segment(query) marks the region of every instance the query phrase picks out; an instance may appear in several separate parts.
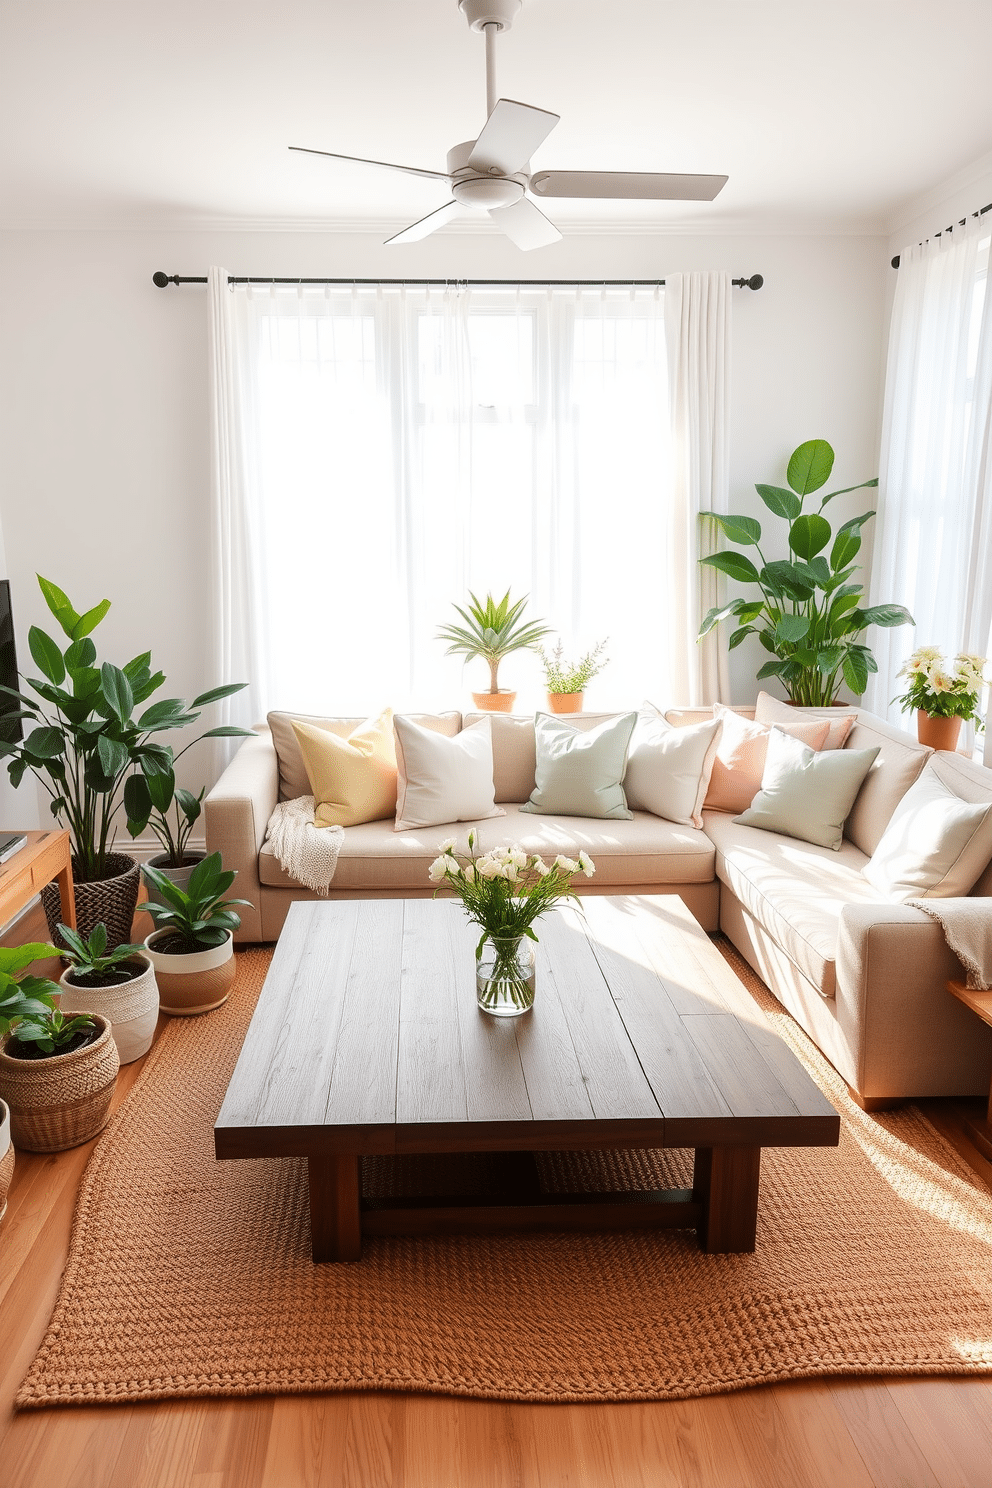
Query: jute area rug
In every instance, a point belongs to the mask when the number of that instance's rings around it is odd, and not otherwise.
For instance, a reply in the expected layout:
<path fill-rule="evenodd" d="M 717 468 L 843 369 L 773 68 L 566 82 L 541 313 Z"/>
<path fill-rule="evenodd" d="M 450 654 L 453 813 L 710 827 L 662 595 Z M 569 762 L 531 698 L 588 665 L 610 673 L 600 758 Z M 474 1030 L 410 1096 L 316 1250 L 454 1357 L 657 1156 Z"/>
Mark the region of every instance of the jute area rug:
<path fill-rule="evenodd" d="M 268 964 L 266 950 L 240 952 L 237 986 L 227 1007 L 201 1018 L 172 1020 L 91 1159 L 82 1183 L 69 1260 L 48 1334 L 16 1398 L 19 1407 L 174 1398 L 358 1390 L 394 1390 L 544 1402 L 678 1399 L 804 1376 L 879 1374 L 969 1374 L 992 1370 L 992 1198 L 916 1108 L 870 1116 L 859 1111 L 830 1067 L 724 941 L 724 954 L 844 1115 L 840 1149 L 771 1150 L 764 1153 L 757 1251 L 749 1256 L 701 1254 L 692 1231 L 380 1239 L 368 1241 L 359 1264 L 312 1266 L 304 1166 L 300 1160 L 220 1162 L 213 1160 L 212 1127 Z M 551 1155 L 543 1170 L 546 1185 L 688 1185 L 691 1153 Z M 410 1184 L 410 1173 L 379 1158 L 367 1177 L 376 1186 Z"/>

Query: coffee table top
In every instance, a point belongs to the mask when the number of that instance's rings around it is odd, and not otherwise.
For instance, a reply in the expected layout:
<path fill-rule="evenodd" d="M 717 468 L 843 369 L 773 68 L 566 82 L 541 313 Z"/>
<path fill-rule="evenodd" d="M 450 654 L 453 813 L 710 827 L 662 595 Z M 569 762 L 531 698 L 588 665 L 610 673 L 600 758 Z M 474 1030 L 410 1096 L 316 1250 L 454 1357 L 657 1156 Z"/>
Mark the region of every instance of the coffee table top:
<path fill-rule="evenodd" d="M 533 1012 L 514 1019 L 495 1019 L 476 1008 L 474 947 L 479 933 L 452 899 L 301 901 L 292 905 L 215 1128 L 217 1157 L 369 1153 L 627 1146 L 834 1145 L 840 1128 L 836 1113 L 677 896 L 589 896 L 548 913 L 537 923 L 537 990 Z"/>

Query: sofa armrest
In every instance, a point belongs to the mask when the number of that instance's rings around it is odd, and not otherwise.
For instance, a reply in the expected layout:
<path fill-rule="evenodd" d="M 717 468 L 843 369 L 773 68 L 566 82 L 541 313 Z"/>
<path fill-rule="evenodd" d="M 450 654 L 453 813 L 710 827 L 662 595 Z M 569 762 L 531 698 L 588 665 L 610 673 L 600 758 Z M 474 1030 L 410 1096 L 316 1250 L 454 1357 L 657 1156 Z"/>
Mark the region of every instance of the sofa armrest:
<path fill-rule="evenodd" d="M 225 868 L 236 870 L 238 875 L 231 892 L 236 896 L 250 901 L 252 908 L 240 907 L 241 925 L 234 937 L 237 942 L 261 941 L 262 937 L 261 902 L 258 857 L 264 839 L 269 818 L 278 800 L 279 781 L 277 755 L 270 735 L 267 730 L 245 740 L 206 798 L 204 804 L 207 852 L 221 851 Z"/>
<path fill-rule="evenodd" d="M 857 1089 L 864 1095 L 882 1098 L 913 1088 L 920 1096 L 948 1090 L 948 1076 L 959 1082 L 959 1095 L 988 1087 L 989 1045 L 966 1008 L 955 1002 L 946 989 L 947 979 L 962 977 L 961 963 L 948 947 L 941 927 L 926 913 L 905 903 L 859 903 L 848 904 L 841 909 L 836 957 L 836 1016 L 850 1048 L 858 1050 Z M 891 1088 L 891 1069 L 913 1069 L 913 1084 L 896 1091 Z"/>

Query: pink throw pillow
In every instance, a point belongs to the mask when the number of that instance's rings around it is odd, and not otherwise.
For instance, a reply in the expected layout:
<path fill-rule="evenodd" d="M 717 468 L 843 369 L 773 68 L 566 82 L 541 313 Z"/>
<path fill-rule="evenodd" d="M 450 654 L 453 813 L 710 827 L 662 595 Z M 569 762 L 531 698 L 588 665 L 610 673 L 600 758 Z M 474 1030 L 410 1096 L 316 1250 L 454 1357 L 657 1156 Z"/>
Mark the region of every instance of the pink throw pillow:
<path fill-rule="evenodd" d="M 826 718 L 829 728 L 826 741 L 822 747 L 825 751 L 843 748 L 856 718 L 855 711 L 808 709 L 795 707 L 762 691 L 758 694 L 755 711 L 755 721 L 769 726 L 774 725 L 784 728 L 796 722 L 818 722 Z"/>
<path fill-rule="evenodd" d="M 722 727 L 707 794 L 703 805 L 704 809 L 718 810 L 739 814 L 747 810 L 760 788 L 771 730 L 769 725 L 746 719 L 723 705 L 714 704 L 714 717 L 721 720 Z M 828 719 L 800 723 L 776 723 L 781 730 L 817 751 L 823 748 L 831 726 Z"/>

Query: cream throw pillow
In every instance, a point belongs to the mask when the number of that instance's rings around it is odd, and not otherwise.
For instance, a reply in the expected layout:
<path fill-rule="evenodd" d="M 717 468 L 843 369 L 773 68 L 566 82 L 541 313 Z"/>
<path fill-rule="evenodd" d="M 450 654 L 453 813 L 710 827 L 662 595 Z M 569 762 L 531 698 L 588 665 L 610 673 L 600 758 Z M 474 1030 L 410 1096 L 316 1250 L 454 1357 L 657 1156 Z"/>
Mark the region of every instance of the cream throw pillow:
<path fill-rule="evenodd" d="M 769 726 L 748 720 L 723 705 L 714 704 L 714 717 L 723 723 L 707 792 L 703 808 L 738 813 L 747 809 L 760 788 L 771 730 Z M 780 725 L 781 730 L 815 750 L 822 748 L 829 732 L 829 723 L 825 720 Z"/>
<path fill-rule="evenodd" d="M 722 723 L 717 719 L 685 727 L 672 727 L 652 704 L 645 702 L 640 711 L 632 739 L 623 786 L 629 808 L 643 810 L 676 823 L 702 828 L 701 809 L 709 784 Z"/>
<path fill-rule="evenodd" d="M 843 839 L 843 826 L 865 777 L 878 753 L 878 749 L 815 751 L 777 727 L 772 727 L 760 789 L 749 808 L 733 820 L 742 824 L 778 833 L 838 851 Z"/>
<path fill-rule="evenodd" d="M 992 857 L 992 803 L 968 803 L 956 795 L 939 777 L 929 762 L 898 804 L 876 848 L 861 872 L 875 888 L 897 899 L 958 897 L 968 895 Z"/>
<path fill-rule="evenodd" d="M 484 718 L 464 729 L 452 738 L 447 738 L 401 715 L 394 718 L 397 767 L 397 796 L 395 830 L 400 831 L 452 822 L 480 820 L 505 815 L 504 811 L 495 805 L 494 794 L 492 738 L 489 718 Z"/>
<path fill-rule="evenodd" d="M 393 735 L 393 711 L 387 708 L 378 718 L 367 721 L 344 739 L 318 726 L 294 719 L 291 724 L 299 745 L 315 802 L 314 824 L 319 827 L 355 825 L 390 817 L 395 813 L 397 796 L 397 771 Z"/>
<path fill-rule="evenodd" d="M 829 726 L 827 738 L 822 747 L 825 751 L 843 748 L 857 716 L 853 710 L 796 708 L 762 691 L 758 694 L 755 710 L 755 721 L 767 725 L 784 727 L 797 722 L 818 722 L 826 720 Z"/>

